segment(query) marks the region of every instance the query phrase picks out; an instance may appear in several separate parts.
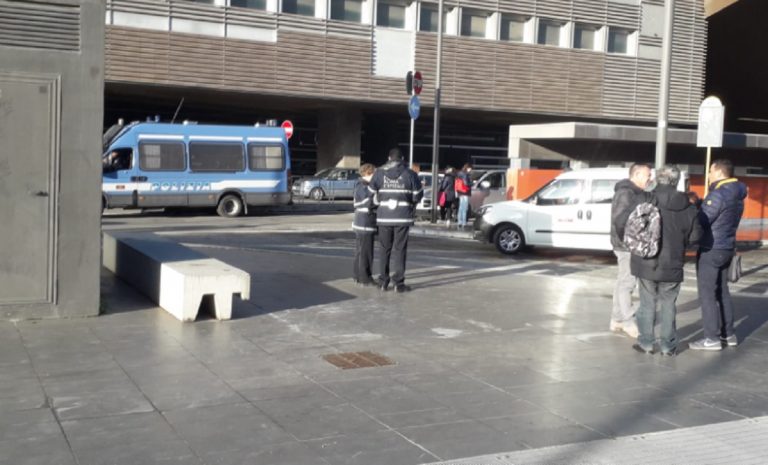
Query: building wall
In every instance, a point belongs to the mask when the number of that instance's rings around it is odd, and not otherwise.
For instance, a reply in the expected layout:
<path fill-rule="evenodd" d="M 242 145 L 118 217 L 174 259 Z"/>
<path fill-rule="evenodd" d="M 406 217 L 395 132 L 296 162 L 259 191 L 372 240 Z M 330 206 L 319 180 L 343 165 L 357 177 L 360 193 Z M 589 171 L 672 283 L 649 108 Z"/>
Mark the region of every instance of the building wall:
<path fill-rule="evenodd" d="M 377 103 L 404 103 L 404 72 L 414 67 L 424 74 L 423 105 L 433 104 L 437 34 L 417 31 L 419 12 L 430 4 L 416 1 L 407 8 L 404 30 L 375 26 L 373 0 L 365 0 L 361 22 L 333 21 L 318 6 L 315 17 L 279 13 L 275 2 L 267 2 L 269 11 L 228 7 L 226 0 L 217 0 L 221 5 L 208 5 L 179 0 L 109 0 L 107 4 L 106 77 L 111 82 L 162 84 L 183 87 L 195 86 L 276 95 Z M 446 107 L 606 120 L 649 121 L 656 117 L 663 13 L 663 0 L 469 0 L 445 2 L 449 21 L 443 43 L 442 102 Z M 702 96 L 706 31 L 703 0 L 676 0 L 670 117 L 671 122 L 694 123 Z M 498 19 L 504 14 L 516 14 L 532 20 L 527 40 L 535 39 L 536 21 L 544 18 L 563 22 L 561 47 L 498 40 Z M 577 22 L 599 26 L 603 43 L 610 27 L 636 31 L 626 55 L 571 48 L 570 37 Z M 458 36 L 462 12 L 474 10 L 488 13 L 487 37 Z"/>

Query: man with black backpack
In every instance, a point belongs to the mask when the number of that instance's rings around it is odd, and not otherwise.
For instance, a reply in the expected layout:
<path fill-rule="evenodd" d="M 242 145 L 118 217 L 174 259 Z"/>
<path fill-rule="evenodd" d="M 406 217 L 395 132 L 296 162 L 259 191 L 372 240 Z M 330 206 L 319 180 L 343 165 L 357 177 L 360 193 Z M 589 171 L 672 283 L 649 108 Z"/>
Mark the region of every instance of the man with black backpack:
<path fill-rule="evenodd" d="M 615 192 L 612 203 L 611 214 L 611 242 L 617 259 L 618 271 L 613 297 L 613 305 L 609 329 L 613 331 L 622 331 L 631 337 L 636 338 L 638 334 L 634 316 L 635 312 L 632 306 L 632 294 L 636 284 L 636 278 L 631 275 L 630 268 L 630 251 L 624 243 L 624 231 L 629 215 L 637 204 L 645 198 L 645 191 L 651 176 L 651 169 L 648 165 L 636 163 L 629 168 L 629 178 L 619 181 L 614 188 Z"/>
<path fill-rule="evenodd" d="M 701 237 L 702 231 L 698 218 L 698 211 L 685 194 L 676 190 L 676 186 L 680 178 L 680 171 L 675 165 L 667 165 L 657 170 L 656 177 L 657 186 L 652 192 L 651 204 L 657 208 L 660 215 L 660 234 L 646 235 L 658 240 L 658 244 L 648 244 L 632 249 L 631 264 L 632 275 L 638 277 L 639 285 L 640 304 L 636 316 L 639 333 L 637 343 L 632 347 L 637 351 L 650 354 L 654 353 L 656 312 L 657 304 L 659 308 L 660 332 L 660 350 L 662 355 L 672 356 L 676 354 L 677 344 L 676 319 L 676 302 L 684 276 L 683 271 L 686 249 L 697 244 Z M 635 254 L 635 250 L 650 251 L 656 255 L 643 257 Z M 646 205 L 638 205 L 637 209 L 641 209 Z M 658 224 L 658 220 L 647 224 Z"/>

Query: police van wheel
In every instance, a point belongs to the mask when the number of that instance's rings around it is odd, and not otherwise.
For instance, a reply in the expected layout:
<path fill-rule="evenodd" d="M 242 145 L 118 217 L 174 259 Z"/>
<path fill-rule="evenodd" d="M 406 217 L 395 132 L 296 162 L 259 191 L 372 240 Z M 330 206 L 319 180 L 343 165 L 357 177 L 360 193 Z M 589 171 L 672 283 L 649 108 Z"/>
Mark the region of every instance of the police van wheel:
<path fill-rule="evenodd" d="M 496 230 L 493 237 L 493 241 L 498 251 L 507 255 L 512 255 L 518 253 L 525 245 L 525 240 L 522 232 L 516 225 L 503 225 Z"/>
<path fill-rule="evenodd" d="M 318 201 L 323 199 L 325 195 L 324 194 L 323 190 L 320 188 L 315 188 L 310 191 L 310 197 L 314 200 Z"/>
<path fill-rule="evenodd" d="M 217 212 L 220 216 L 229 218 L 233 218 L 239 216 L 243 213 L 243 205 L 241 199 L 236 195 L 229 194 L 220 199 L 217 209 Z"/>

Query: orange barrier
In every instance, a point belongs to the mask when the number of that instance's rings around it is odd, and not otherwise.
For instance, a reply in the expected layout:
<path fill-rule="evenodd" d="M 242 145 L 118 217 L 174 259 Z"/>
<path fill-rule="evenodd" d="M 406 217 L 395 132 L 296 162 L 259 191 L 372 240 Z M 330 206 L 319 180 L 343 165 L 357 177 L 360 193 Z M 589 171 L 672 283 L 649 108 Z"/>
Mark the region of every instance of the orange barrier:
<path fill-rule="evenodd" d="M 563 172 L 562 170 L 516 169 L 509 169 L 507 172 L 507 200 L 518 200 L 527 198 L 537 190 Z"/>

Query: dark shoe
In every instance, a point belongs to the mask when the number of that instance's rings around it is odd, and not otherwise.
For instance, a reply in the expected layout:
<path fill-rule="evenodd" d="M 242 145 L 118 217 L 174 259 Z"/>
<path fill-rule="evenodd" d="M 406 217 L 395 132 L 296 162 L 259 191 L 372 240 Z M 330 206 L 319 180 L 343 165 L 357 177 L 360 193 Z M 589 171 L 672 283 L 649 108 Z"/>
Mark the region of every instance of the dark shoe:
<path fill-rule="evenodd" d="M 382 291 L 388 291 L 389 289 L 389 282 L 383 281 L 379 281 L 378 284 L 379 289 Z"/>
<path fill-rule="evenodd" d="M 666 356 L 673 357 L 677 355 L 676 349 L 671 349 L 673 350 L 661 350 L 660 352 L 661 356 Z"/>
<path fill-rule="evenodd" d="M 632 348 L 636 351 L 640 353 L 651 355 L 655 353 L 654 352 L 653 348 L 649 348 L 649 349 L 643 347 L 639 344 L 633 344 Z"/>
<path fill-rule="evenodd" d="M 356 285 L 360 287 L 367 287 L 374 286 L 376 283 L 372 280 L 366 280 L 362 281 L 356 281 Z"/>
<path fill-rule="evenodd" d="M 397 293 L 403 293 L 411 291 L 411 287 L 407 285 L 403 284 L 399 284 L 401 285 L 397 285 L 395 289 Z"/>

